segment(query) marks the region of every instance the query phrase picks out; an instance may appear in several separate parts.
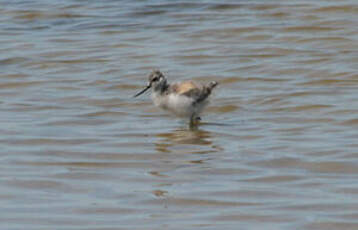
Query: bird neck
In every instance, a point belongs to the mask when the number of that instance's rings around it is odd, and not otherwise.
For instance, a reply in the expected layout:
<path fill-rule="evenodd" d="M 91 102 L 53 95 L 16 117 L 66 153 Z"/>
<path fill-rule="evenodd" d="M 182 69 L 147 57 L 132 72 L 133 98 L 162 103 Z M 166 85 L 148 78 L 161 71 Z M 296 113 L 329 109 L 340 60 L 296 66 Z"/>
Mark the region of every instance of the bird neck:
<path fill-rule="evenodd" d="M 168 91 L 169 87 L 169 84 L 165 81 L 162 82 L 154 87 L 154 91 L 158 93 L 163 94 Z"/>

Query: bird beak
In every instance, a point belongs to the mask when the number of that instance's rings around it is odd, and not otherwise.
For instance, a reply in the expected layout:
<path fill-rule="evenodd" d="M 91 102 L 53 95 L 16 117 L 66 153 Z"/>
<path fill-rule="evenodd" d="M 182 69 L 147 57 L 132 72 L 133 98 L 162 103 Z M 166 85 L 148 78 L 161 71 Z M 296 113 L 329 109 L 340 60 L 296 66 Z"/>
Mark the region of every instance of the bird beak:
<path fill-rule="evenodd" d="M 142 94 L 150 88 L 151 88 L 151 84 L 150 83 L 145 87 L 147 88 L 145 88 L 141 91 L 135 95 L 133 96 L 136 97 Z"/>

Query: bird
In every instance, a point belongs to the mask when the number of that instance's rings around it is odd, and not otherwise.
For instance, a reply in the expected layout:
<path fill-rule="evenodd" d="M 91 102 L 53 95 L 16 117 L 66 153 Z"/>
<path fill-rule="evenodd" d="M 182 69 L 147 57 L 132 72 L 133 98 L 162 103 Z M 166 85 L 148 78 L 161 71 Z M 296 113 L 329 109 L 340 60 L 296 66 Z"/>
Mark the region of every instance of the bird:
<path fill-rule="evenodd" d="M 162 72 L 158 70 L 153 70 L 149 75 L 148 79 L 148 83 L 146 87 L 138 93 L 133 96 L 137 97 L 145 92 L 149 89 L 152 89 L 151 97 L 154 105 L 158 107 L 168 111 L 179 117 L 188 118 L 190 122 L 190 126 L 196 126 L 201 119 L 200 115 L 204 108 L 208 105 L 209 101 L 209 97 L 213 90 L 219 83 L 215 81 L 212 81 L 205 85 L 189 80 L 172 84 L 168 83 L 166 78 Z"/>

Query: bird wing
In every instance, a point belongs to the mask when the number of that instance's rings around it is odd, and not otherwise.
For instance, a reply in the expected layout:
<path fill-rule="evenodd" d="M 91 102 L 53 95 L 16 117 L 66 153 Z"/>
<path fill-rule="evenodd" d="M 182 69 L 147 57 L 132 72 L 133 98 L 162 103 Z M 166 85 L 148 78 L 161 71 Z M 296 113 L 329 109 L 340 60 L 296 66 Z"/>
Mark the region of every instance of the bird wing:
<path fill-rule="evenodd" d="M 184 94 L 189 91 L 195 89 L 199 88 L 199 86 L 192 81 L 184 81 L 186 82 L 177 83 L 172 86 L 174 93 L 179 94 L 179 95 Z"/>
<path fill-rule="evenodd" d="M 209 97 L 211 93 L 213 88 L 214 88 L 219 84 L 215 81 L 212 81 L 207 85 L 191 89 L 183 93 L 183 95 L 190 97 L 194 99 L 194 104 L 199 103 L 205 100 Z"/>
<path fill-rule="evenodd" d="M 209 83 L 209 84 L 204 86 L 196 83 L 192 81 L 184 81 L 186 82 L 178 83 L 173 85 L 172 89 L 176 94 L 186 96 L 193 99 L 193 104 L 199 103 L 207 99 L 211 93 L 212 90 L 218 83 L 214 81 Z"/>

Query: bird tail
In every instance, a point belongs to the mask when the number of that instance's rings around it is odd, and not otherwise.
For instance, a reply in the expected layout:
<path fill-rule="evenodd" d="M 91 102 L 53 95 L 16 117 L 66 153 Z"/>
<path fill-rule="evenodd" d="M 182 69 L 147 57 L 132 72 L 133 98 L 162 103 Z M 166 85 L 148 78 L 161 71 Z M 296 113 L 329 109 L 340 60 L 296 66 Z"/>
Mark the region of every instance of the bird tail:
<path fill-rule="evenodd" d="M 207 87 L 210 91 L 218 85 L 218 82 L 214 81 L 210 82 L 207 86 Z"/>

